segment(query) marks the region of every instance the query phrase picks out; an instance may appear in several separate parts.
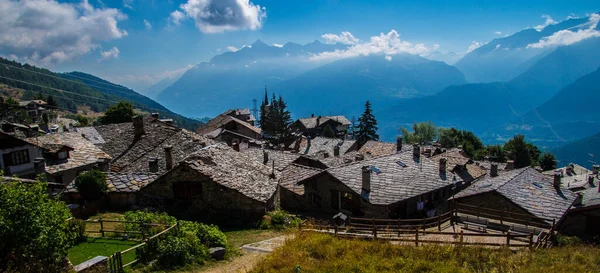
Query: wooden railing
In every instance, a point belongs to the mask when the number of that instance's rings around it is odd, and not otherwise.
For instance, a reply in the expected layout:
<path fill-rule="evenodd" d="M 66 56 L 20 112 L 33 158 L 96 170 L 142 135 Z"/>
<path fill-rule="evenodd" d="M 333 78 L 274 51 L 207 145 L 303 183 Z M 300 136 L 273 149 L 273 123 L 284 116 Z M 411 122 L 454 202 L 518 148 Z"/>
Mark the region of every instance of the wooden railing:
<path fill-rule="evenodd" d="M 100 218 L 96 220 L 86 220 L 86 224 L 99 224 L 99 230 L 86 229 L 86 233 L 94 233 L 101 234 L 102 237 L 105 237 L 106 233 L 123 234 L 129 234 L 140 235 L 142 240 L 145 240 L 148 234 L 149 233 L 145 231 L 150 227 L 162 227 L 166 228 L 170 225 L 152 223 L 148 223 L 140 221 L 113 220 L 109 220 Z M 105 223 L 130 224 L 136 224 L 140 227 L 139 231 L 132 230 L 120 229 L 113 227 L 113 229 L 107 228 L 106 227 Z"/>
<path fill-rule="evenodd" d="M 528 226 L 533 226 L 546 228 L 550 228 L 555 225 L 556 222 L 555 219 L 538 218 L 534 218 L 533 216 L 526 214 L 494 209 L 486 208 L 470 205 L 460 203 L 456 203 L 454 210 L 458 213 L 466 214 L 484 218 L 498 220 L 502 225 L 504 221 L 508 222 Z"/>

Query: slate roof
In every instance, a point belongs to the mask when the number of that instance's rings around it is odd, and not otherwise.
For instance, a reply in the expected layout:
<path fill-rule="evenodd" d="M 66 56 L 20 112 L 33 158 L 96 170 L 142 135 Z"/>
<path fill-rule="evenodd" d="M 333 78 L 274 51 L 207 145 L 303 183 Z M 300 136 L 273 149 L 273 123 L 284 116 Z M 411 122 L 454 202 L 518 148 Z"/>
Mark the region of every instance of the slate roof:
<path fill-rule="evenodd" d="M 320 116 L 320 117 L 319 124 L 323 124 L 329 120 L 333 120 L 342 124 L 343 125 L 351 125 L 351 122 L 345 117 L 341 115 L 337 115 L 339 116 Z M 310 129 L 317 127 L 317 119 L 319 119 L 319 116 L 314 116 L 316 117 L 304 118 L 300 118 L 299 120 L 303 125 L 305 128 Z"/>
<path fill-rule="evenodd" d="M 263 155 L 263 151 L 266 151 L 268 153 L 269 159 L 268 163 L 265 165 L 269 168 L 272 168 L 274 161 L 275 171 L 281 171 L 290 164 L 297 159 L 300 155 L 293 153 L 282 151 L 266 149 L 253 148 L 249 148 L 241 151 L 240 153 L 246 154 L 246 155 L 250 156 L 253 160 L 262 164 L 264 156 Z"/>
<path fill-rule="evenodd" d="M 29 100 L 27 101 L 20 101 L 19 104 L 21 106 L 25 106 L 31 103 L 35 103 L 41 105 L 45 105 L 48 103 L 42 100 Z"/>
<path fill-rule="evenodd" d="M 225 112 L 224 114 L 236 117 L 243 116 L 248 116 L 247 122 L 248 121 L 254 121 L 256 120 L 254 116 L 251 113 L 250 109 L 248 108 L 241 108 L 239 109 L 231 109 Z"/>
<path fill-rule="evenodd" d="M 298 184 L 298 182 L 307 179 L 316 175 L 323 172 L 323 170 L 315 168 L 305 166 L 293 163 L 285 167 L 281 172 L 279 181 L 279 185 L 299 195 L 304 195 L 304 186 Z"/>
<path fill-rule="evenodd" d="M 22 146 L 31 145 L 30 143 L 24 140 L 10 134 L 0 131 L 0 149 L 4 149 L 18 147 Z"/>
<path fill-rule="evenodd" d="M 464 155 L 461 150 L 455 149 L 450 149 L 443 153 L 435 155 L 430 157 L 431 160 L 438 161 L 442 158 L 446 158 L 447 162 L 447 171 L 454 171 L 457 175 L 461 177 L 464 182 L 470 182 L 478 178 L 483 176 L 487 173 L 486 170 Z"/>
<path fill-rule="evenodd" d="M 207 134 L 214 131 L 231 122 L 234 122 L 251 130 L 257 134 L 261 135 L 261 129 L 251 125 L 244 121 L 229 115 L 221 114 L 202 125 L 196 129 L 196 133 L 203 135 Z"/>
<path fill-rule="evenodd" d="M 413 157 L 412 150 L 404 150 L 400 153 L 356 162 L 345 166 L 327 169 L 328 173 L 373 204 L 384 205 L 392 204 L 419 195 L 453 184 L 453 174 L 448 172 L 444 175 L 439 173 L 438 163 L 422 156 L 417 160 Z M 362 191 L 362 166 L 371 166 L 376 168 L 382 172 L 378 174 L 372 170 L 371 174 L 371 190 L 368 194 Z M 407 167 L 402 167 L 396 162 L 401 161 Z M 457 183 L 463 182 L 457 176 Z"/>
<path fill-rule="evenodd" d="M 145 134 L 138 139 L 134 136 L 133 122 L 126 123 L 114 124 L 83 128 L 79 128 L 78 133 L 86 132 L 87 139 L 96 141 L 98 146 L 112 157 L 111 165 L 111 171 L 116 172 L 141 173 L 149 171 L 148 160 L 151 156 L 159 159 L 159 173 L 166 172 L 166 166 L 164 146 L 172 146 L 173 158 L 175 165 L 194 151 L 203 147 L 215 143 L 212 140 L 189 131 L 161 122 L 151 117 L 147 117 L 143 119 Z M 98 142 L 101 136 L 103 142 Z"/>
<path fill-rule="evenodd" d="M 600 177 L 599 175 L 595 175 L 593 181 L 593 185 L 589 185 L 589 183 L 587 183 L 588 185 L 585 189 L 577 192 L 578 193 L 583 194 L 583 197 L 582 204 L 576 207 L 583 207 L 600 206 L 600 193 L 599 191 Z"/>
<path fill-rule="evenodd" d="M 552 224 L 554 217 L 558 220 L 562 218 L 576 198 L 577 195 L 566 189 L 561 189 L 557 190 L 553 185 L 553 180 L 530 167 L 523 168 L 499 173 L 497 177 L 486 177 L 476 182 L 456 195 L 456 199 L 475 195 L 495 191 L 538 218 L 544 219 L 547 223 Z"/>
<path fill-rule="evenodd" d="M 547 175 L 553 179 L 554 172 L 557 171 L 562 173 L 561 182 L 562 186 L 572 190 L 579 190 L 587 188 L 588 180 L 588 174 L 592 174 L 592 171 L 585 168 L 585 167 L 572 163 L 567 166 L 561 168 L 553 169 L 555 170 L 544 171 L 543 174 Z M 567 167 L 572 166 L 571 168 Z"/>
<path fill-rule="evenodd" d="M 361 154 L 370 156 L 375 157 L 386 155 L 390 155 L 396 153 L 396 143 L 385 142 L 379 141 L 370 140 L 366 142 L 366 143 L 362 145 L 358 151 Z M 408 148 L 408 145 L 402 148 Z"/>
<path fill-rule="evenodd" d="M 46 172 L 50 174 L 60 173 L 60 172 L 81 167 L 84 166 L 97 163 L 98 159 L 103 158 L 113 158 L 89 141 L 82 137 L 79 133 L 71 132 L 64 132 L 62 133 L 55 133 L 26 139 L 29 143 L 43 148 L 43 147 L 48 145 L 53 146 L 67 146 L 73 148 L 73 150 L 69 152 L 69 158 L 65 160 L 54 160 L 46 157 Z"/>
<path fill-rule="evenodd" d="M 350 148 L 352 148 L 356 141 L 354 140 L 344 140 L 337 138 L 330 138 L 318 136 L 310 140 L 310 145 L 309 147 L 307 138 L 303 137 L 301 139 L 299 151 L 299 154 L 306 155 L 314 155 L 320 152 L 327 152 L 330 156 L 334 156 L 334 147 L 340 144 L 340 155 L 344 154 L 349 151 Z"/>
<path fill-rule="evenodd" d="M 142 188 L 151 183 L 155 181 L 159 176 L 158 174 L 146 173 L 106 173 L 106 183 L 107 183 L 109 192 L 114 193 L 133 193 L 138 192 Z M 74 193 L 79 192 L 74 187 L 74 181 L 67 186 L 67 193 Z"/>
<path fill-rule="evenodd" d="M 260 162 L 257 162 L 254 157 L 244 153 L 237 152 L 221 142 L 201 149 L 184 160 L 181 164 L 190 168 L 210 178 L 216 183 L 241 193 L 248 197 L 261 202 L 265 202 L 272 197 L 277 188 L 277 180 L 270 177 L 271 169 Z"/>

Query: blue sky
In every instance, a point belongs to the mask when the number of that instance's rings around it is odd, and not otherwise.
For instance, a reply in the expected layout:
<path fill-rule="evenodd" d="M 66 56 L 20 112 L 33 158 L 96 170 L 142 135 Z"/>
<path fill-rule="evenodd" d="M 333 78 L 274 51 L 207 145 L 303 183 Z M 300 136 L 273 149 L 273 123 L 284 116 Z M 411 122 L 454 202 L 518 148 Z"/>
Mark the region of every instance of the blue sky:
<path fill-rule="evenodd" d="M 343 31 L 350 32 L 353 37 L 365 41 L 374 36 L 394 30 L 398 31 L 401 40 L 431 48 L 438 44 L 440 51 L 464 54 L 473 42 L 486 42 L 526 28 L 544 24 L 548 17 L 560 22 L 570 16 L 583 16 L 600 10 L 597 1 L 426 1 L 291 0 L 116 0 L 62 1 L 32 0 L 26 1 L 0 0 L 0 10 L 3 14 L 0 24 L 0 55 L 40 65 L 58 71 L 84 71 L 126 85 L 140 91 L 161 79 L 226 51 L 228 46 L 239 48 L 260 39 L 268 44 L 284 44 L 289 41 L 307 43 L 317 39 L 325 41 L 322 35 L 329 33 L 338 35 Z M 228 10 L 235 14 L 243 11 L 246 16 L 223 23 L 225 19 L 213 16 L 206 20 L 199 19 L 198 7 L 208 7 L 221 11 Z M 176 11 L 183 17 L 176 20 Z M 45 35 L 56 32 L 56 36 Z M 227 9 L 230 4 L 234 9 Z"/>

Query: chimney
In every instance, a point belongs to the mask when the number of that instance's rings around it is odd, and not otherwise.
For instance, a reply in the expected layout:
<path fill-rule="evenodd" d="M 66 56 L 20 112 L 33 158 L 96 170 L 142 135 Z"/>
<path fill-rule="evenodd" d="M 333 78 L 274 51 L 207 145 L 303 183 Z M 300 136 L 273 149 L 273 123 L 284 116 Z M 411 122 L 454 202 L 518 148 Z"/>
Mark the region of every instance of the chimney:
<path fill-rule="evenodd" d="M 320 122 L 321 116 L 318 116 L 316 120 L 316 127 L 320 126 Z"/>
<path fill-rule="evenodd" d="M 583 200 L 584 194 L 580 192 L 578 192 L 577 195 L 577 197 L 573 204 L 573 206 L 579 206 L 583 204 Z"/>
<path fill-rule="evenodd" d="M 267 151 L 263 150 L 263 164 L 265 165 L 267 164 L 269 159 L 269 155 Z"/>
<path fill-rule="evenodd" d="M 371 178 L 371 167 L 369 166 L 363 166 L 362 169 L 362 189 L 366 192 L 370 192 Z"/>
<path fill-rule="evenodd" d="M 139 137 L 144 134 L 145 134 L 144 130 L 143 117 L 141 116 L 134 116 L 133 119 L 134 133 L 135 137 Z"/>
<path fill-rule="evenodd" d="M 152 157 L 150 157 L 149 160 L 149 172 L 152 173 L 157 173 L 159 171 L 158 158 Z"/>
<path fill-rule="evenodd" d="M 508 159 L 507 164 L 505 168 L 505 170 L 513 170 L 514 168 L 514 160 L 509 160 Z"/>
<path fill-rule="evenodd" d="M 103 172 L 108 172 L 110 168 L 110 159 L 106 158 L 99 158 L 97 161 L 97 166 L 98 170 L 102 171 Z"/>
<path fill-rule="evenodd" d="M 439 161 L 439 171 L 440 173 L 444 173 L 445 175 L 447 168 L 447 159 L 445 158 L 441 158 Z"/>
<path fill-rule="evenodd" d="M 329 153 L 328 152 L 324 152 L 323 155 L 324 158 L 328 158 L 329 157 Z"/>
<path fill-rule="evenodd" d="M 364 160 L 364 155 L 360 154 L 357 153 L 355 156 L 355 161 L 360 161 Z"/>
<path fill-rule="evenodd" d="M 402 141 L 403 141 L 401 136 L 398 136 L 396 140 L 396 151 L 399 152 L 402 150 Z"/>
<path fill-rule="evenodd" d="M 44 158 L 39 157 L 34 159 L 34 166 L 35 174 L 37 175 L 44 174 L 45 172 L 46 166 Z"/>
<path fill-rule="evenodd" d="M 307 136 L 307 145 L 310 149 L 311 143 L 311 136 Z"/>
<path fill-rule="evenodd" d="M 314 118 L 314 114 L 315 113 L 311 114 L 311 118 Z"/>
<path fill-rule="evenodd" d="M 337 144 L 334 148 L 334 155 L 335 157 L 339 157 L 340 153 L 340 146 L 338 145 Z"/>
<path fill-rule="evenodd" d="M 159 113 L 155 112 L 150 115 L 156 120 L 159 119 Z"/>
<path fill-rule="evenodd" d="M 590 175 L 588 175 L 588 182 L 591 187 L 592 187 L 596 186 L 594 184 L 594 175 L 592 174 Z"/>
<path fill-rule="evenodd" d="M 294 144 L 294 150 L 295 152 L 299 152 L 300 148 L 300 146 L 302 138 L 301 136 L 297 136 L 296 139 L 295 143 Z"/>
<path fill-rule="evenodd" d="M 232 146 L 233 150 L 234 150 L 238 152 L 240 151 L 240 147 L 238 142 L 236 141 L 232 143 Z"/>
<path fill-rule="evenodd" d="M 561 184 L 562 172 L 560 171 L 554 171 L 554 182 L 553 184 L 556 189 L 560 188 Z"/>
<path fill-rule="evenodd" d="M 174 166 L 174 160 L 172 146 L 170 145 L 168 145 L 164 147 L 166 166 L 167 171 L 168 170 L 171 170 Z"/>
<path fill-rule="evenodd" d="M 492 163 L 491 166 L 490 175 L 491 177 L 495 177 L 498 176 L 498 164 L 494 163 Z"/>
<path fill-rule="evenodd" d="M 413 156 L 417 158 L 418 160 L 420 157 L 420 145 L 416 144 L 414 144 L 413 147 Z"/>
<path fill-rule="evenodd" d="M 600 165 L 593 165 L 593 174 L 595 175 L 599 174 L 600 169 Z"/>

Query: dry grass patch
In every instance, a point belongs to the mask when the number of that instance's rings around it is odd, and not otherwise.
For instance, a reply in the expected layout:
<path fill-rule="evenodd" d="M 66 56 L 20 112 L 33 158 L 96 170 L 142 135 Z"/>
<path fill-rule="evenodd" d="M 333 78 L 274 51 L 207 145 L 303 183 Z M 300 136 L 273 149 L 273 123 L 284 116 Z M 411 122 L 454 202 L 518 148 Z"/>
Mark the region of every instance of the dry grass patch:
<path fill-rule="evenodd" d="M 432 245 L 417 247 L 393 245 L 384 241 L 372 241 L 353 239 L 340 239 L 328 234 L 306 233 L 298 233 L 295 239 L 290 240 L 282 247 L 278 249 L 257 265 L 253 272 L 293 272 L 298 266 L 301 272 L 536 272 L 600 272 L 600 249 L 596 247 L 556 247 L 549 250 L 529 250 L 513 251 L 506 248 L 494 249 L 471 247 L 438 246 Z"/>

